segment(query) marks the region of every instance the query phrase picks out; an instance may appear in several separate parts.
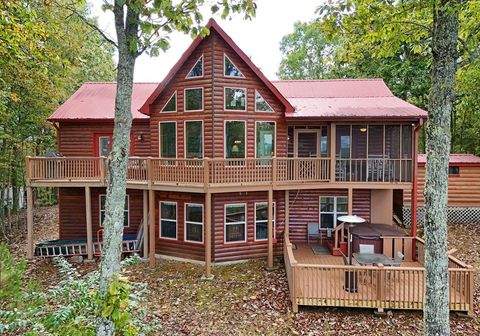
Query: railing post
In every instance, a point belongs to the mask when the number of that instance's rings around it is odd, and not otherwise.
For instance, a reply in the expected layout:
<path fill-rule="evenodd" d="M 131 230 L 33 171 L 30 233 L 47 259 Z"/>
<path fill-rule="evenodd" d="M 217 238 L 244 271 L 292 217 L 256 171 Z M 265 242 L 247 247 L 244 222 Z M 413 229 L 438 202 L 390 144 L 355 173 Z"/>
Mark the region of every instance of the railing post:
<path fill-rule="evenodd" d="M 106 180 L 105 182 L 105 168 L 106 162 L 105 158 L 101 157 L 99 157 L 98 160 L 99 169 L 100 177 L 100 182 L 104 184 L 105 184 Z"/>
<path fill-rule="evenodd" d="M 384 293 L 385 287 L 385 275 L 384 277 L 385 272 L 384 265 L 382 264 L 378 264 L 377 277 L 376 281 L 377 283 L 377 310 L 379 313 L 383 313 L 384 309 L 384 303 L 385 291 Z"/>
<path fill-rule="evenodd" d="M 207 157 L 205 157 L 204 160 L 204 188 L 205 192 L 207 192 L 209 188 L 210 184 L 210 159 Z"/>
<path fill-rule="evenodd" d="M 26 156 L 25 159 L 25 164 L 26 186 L 30 186 L 31 173 L 31 169 L 30 165 L 31 159 L 30 161 L 31 157 L 30 156 Z"/>
<path fill-rule="evenodd" d="M 468 266 L 469 272 L 468 278 L 469 284 L 468 283 L 469 293 L 468 297 L 469 299 L 469 307 L 468 312 L 467 312 L 469 316 L 474 316 L 474 275 L 473 268 L 472 266 Z"/>
<path fill-rule="evenodd" d="M 275 186 L 277 181 L 277 160 L 275 156 L 273 156 L 272 159 L 272 186 Z"/>
<path fill-rule="evenodd" d="M 147 172 L 148 188 L 151 189 L 153 180 L 153 164 L 152 159 L 153 158 L 149 157 L 147 159 Z"/>

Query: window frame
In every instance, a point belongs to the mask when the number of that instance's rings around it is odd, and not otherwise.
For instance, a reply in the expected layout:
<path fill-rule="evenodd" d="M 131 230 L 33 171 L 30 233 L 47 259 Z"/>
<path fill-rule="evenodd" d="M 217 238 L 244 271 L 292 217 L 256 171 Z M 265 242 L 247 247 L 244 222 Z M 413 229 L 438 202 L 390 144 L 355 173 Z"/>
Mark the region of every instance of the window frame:
<path fill-rule="evenodd" d="M 187 134 L 187 130 L 186 126 L 188 122 L 201 122 L 202 126 L 201 127 L 202 149 L 202 156 L 197 159 L 204 159 L 205 155 L 204 126 L 204 120 L 199 119 L 195 119 L 193 120 L 184 120 L 184 133 L 183 131 L 184 139 L 184 158 L 186 159 L 193 160 L 196 158 L 189 158 L 187 157 L 188 147 Z"/>
<path fill-rule="evenodd" d="M 176 201 L 164 200 L 160 200 L 159 203 L 159 234 L 158 238 L 160 239 L 173 240 L 178 240 L 178 202 Z M 162 214 L 161 209 L 162 203 L 171 204 L 175 204 L 175 221 L 174 221 L 170 219 L 164 219 L 167 221 L 171 222 L 175 222 L 175 238 L 167 237 L 163 237 L 162 234 Z"/>
<path fill-rule="evenodd" d="M 257 205 L 264 204 L 266 204 L 268 208 L 268 201 L 263 201 L 265 202 L 255 202 L 254 205 L 254 241 L 259 242 L 268 241 L 268 217 L 266 220 L 262 220 L 262 222 L 266 222 L 267 224 L 267 238 L 262 239 L 258 239 L 257 236 Z M 273 201 L 272 204 L 273 207 L 272 212 L 272 220 L 273 238 L 271 239 L 275 240 L 276 238 L 276 210 L 277 210 L 275 201 Z"/>
<path fill-rule="evenodd" d="M 248 233 L 247 229 L 248 217 L 248 211 L 247 204 L 248 203 L 245 202 L 241 203 L 232 203 L 224 204 L 224 226 L 223 224 L 224 230 L 224 244 L 232 245 L 233 244 L 239 244 L 246 243 L 248 240 Z M 245 218 L 244 222 L 239 222 L 229 223 L 227 224 L 226 219 L 226 210 L 228 206 L 235 206 L 237 205 L 243 205 L 245 210 Z M 226 231 L 227 225 L 236 225 L 242 224 L 240 223 L 243 223 L 244 227 L 244 240 L 240 241 L 227 242 L 227 229 Z"/>
<path fill-rule="evenodd" d="M 185 79 L 189 79 L 202 78 L 204 77 L 204 54 L 202 53 L 203 54 L 199 57 L 197 59 L 193 65 L 187 73 Z M 202 75 L 200 76 L 196 76 L 188 77 L 188 75 L 193 69 L 196 65 L 201 58 L 202 60 Z"/>
<path fill-rule="evenodd" d="M 224 89 L 224 104 L 223 108 L 224 112 L 247 112 L 248 108 L 248 92 L 247 88 L 239 87 L 235 87 L 225 86 Z M 245 109 L 243 110 L 232 109 L 228 109 L 226 108 L 227 104 L 226 99 L 226 89 L 239 90 L 244 90 L 245 92 Z"/>
<path fill-rule="evenodd" d="M 248 151 L 247 144 L 247 120 L 227 119 L 229 120 L 224 120 L 224 159 L 239 160 L 245 160 L 247 157 L 247 149 Z M 226 124 L 229 122 L 242 122 L 244 125 L 244 131 L 245 147 L 244 145 L 245 150 L 244 157 L 242 158 L 227 158 L 227 137 L 226 130 L 227 132 Z"/>
<path fill-rule="evenodd" d="M 224 56 L 223 61 L 223 77 L 230 78 L 246 78 L 242 71 L 239 68 L 230 58 L 231 57 L 228 57 L 226 53 L 223 53 Z M 227 75 L 225 74 L 226 68 L 226 59 L 227 59 L 232 63 L 234 67 L 238 69 L 241 74 L 241 76 L 233 76 Z"/>
<path fill-rule="evenodd" d="M 104 197 L 106 198 L 106 194 L 99 194 L 98 200 L 99 202 L 99 223 L 98 227 L 101 228 L 103 228 L 102 219 L 101 221 L 102 216 L 101 213 L 106 211 L 104 210 L 106 209 L 102 210 L 102 204 L 101 200 L 103 196 Z M 124 225 L 123 227 L 125 228 L 129 228 L 130 226 L 130 201 L 129 194 L 126 194 L 127 202 L 127 207 L 126 211 L 124 208 L 124 217 L 125 215 L 125 210 L 127 213 L 127 226 Z"/>
<path fill-rule="evenodd" d="M 173 120 L 166 120 L 164 121 L 159 121 L 158 126 L 158 146 L 159 150 L 158 155 L 159 153 L 159 158 L 164 159 L 177 159 L 178 157 L 178 152 L 177 147 L 178 149 L 178 132 L 177 121 Z M 175 157 L 168 158 L 162 156 L 162 143 L 161 128 L 161 124 L 165 124 L 167 123 L 174 123 L 175 125 Z"/>
<path fill-rule="evenodd" d="M 172 95 L 171 95 L 163 106 L 161 110 L 160 109 L 160 113 L 176 113 L 178 110 L 178 98 L 177 91 L 175 90 Z M 173 111 L 164 111 L 164 110 L 166 106 L 170 101 L 173 97 L 174 96 L 176 96 L 175 101 L 175 110 Z"/>
<path fill-rule="evenodd" d="M 200 203 L 193 203 L 188 202 L 184 203 L 184 241 L 186 242 L 203 245 L 204 243 L 204 233 L 205 235 L 204 225 L 205 219 L 204 204 Z M 200 206 L 201 206 L 202 212 L 202 221 L 201 223 L 189 221 L 187 219 L 187 208 L 189 205 Z M 188 240 L 187 237 L 187 224 L 200 225 L 201 225 L 202 229 L 201 241 Z"/>
<path fill-rule="evenodd" d="M 456 177 L 460 176 L 461 166 L 459 165 L 449 165 L 448 170 L 448 176 Z M 450 173 L 450 168 L 456 168 L 458 169 L 458 173 Z"/>
<path fill-rule="evenodd" d="M 325 214 L 332 214 L 333 216 L 333 222 L 334 226 L 330 229 L 335 229 L 337 226 L 337 218 L 342 215 L 348 215 L 348 208 L 346 212 L 342 212 L 339 214 L 337 210 L 337 199 L 340 198 L 345 198 L 347 201 L 347 206 L 348 204 L 348 196 L 340 196 L 336 195 L 332 196 L 333 195 L 320 195 L 319 198 L 319 218 L 318 216 L 319 222 L 319 230 L 320 228 L 324 229 L 328 229 L 327 227 L 323 228 L 322 226 L 321 217 L 322 213 Z M 321 207 L 321 200 L 322 196 L 324 198 L 333 198 L 334 200 L 333 204 L 334 206 L 334 211 L 332 212 L 322 212 Z"/>
<path fill-rule="evenodd" d="M 192 87 L 184 88 L 183 111 L 187 113 L 190 112 L 203 112 L 204 110 L 204 87 L 202 86 L 198 86 L 200 87 Z M 201 89 L 202 95 L 201 105 L 201 109 L 193 110 L 187 110 L 186 107 L 186 92 L 190 90 L 198 90 L 196 89 Z"/>
<path fill-rule="evenodd" d="M 277 125 L 276 121 L 272 120 L 256 120 L 255 123 L 255 142 L 254 146 L 255 150 L 255 158 L 258 159 L 267 159 L 265 160 L 271 159 L 276 156 L 277 142 Z M 274 140 L 273 148 L 273 153 L 271 157 L 267 157 L 261 158 L 257 156 L 257 124 L 260 123 L 273 123 L 274 125 L 274 137 L 273 142 Z"/>
<path fill-rule="evenodd" d="M 256 112 L 263 113 L 275 113 L 275 111 L 272 107 L 263 96 L 256 88 L 255 90 L 254 103 L 255 107 L 254 111 Z M 257 104 L 256 99 L 257 93 L 259 94 L 271 110 L 272 111 L 265 111 L 257 110 Z"/>

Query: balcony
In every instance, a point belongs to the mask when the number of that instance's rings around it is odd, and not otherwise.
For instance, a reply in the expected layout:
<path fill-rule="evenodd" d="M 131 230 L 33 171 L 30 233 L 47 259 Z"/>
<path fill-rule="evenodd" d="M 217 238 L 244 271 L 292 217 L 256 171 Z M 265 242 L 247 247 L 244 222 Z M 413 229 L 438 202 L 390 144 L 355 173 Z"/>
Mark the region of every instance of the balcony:
<path fill-rule="evenodd" d="M 215 191 L 264 190 L 270 188 L 277 190 L 298 189 L 308 189 L 327 184 L 338 184 L 339 189 L 347 185 L 359 188 L 367 188 L 373 185 L 386 188 L 411 188 L 412 159 L 337 159 L 332 163 L 331 158 L 319 157 L 314 158 L 208 159 L 176 159 L 131 157 L 128 162 L 127 175 L 128 188 L 203 192 L 208 189 Z M 93 157 L 26 157 L 26 176 L 28 185 L 33 186 L 69 187 L 82 186 L 106 186 L 107 171 L 105 158 Z"/>

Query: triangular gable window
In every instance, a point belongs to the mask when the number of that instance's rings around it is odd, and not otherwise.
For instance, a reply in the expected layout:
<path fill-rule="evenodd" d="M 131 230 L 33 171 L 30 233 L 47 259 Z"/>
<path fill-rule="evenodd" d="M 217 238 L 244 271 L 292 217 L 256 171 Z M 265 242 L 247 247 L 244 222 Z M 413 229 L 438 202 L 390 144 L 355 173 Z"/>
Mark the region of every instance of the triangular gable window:
<path fill-rule="evenodd" d="M 244 79 L 244 75 L 242 73 L 228 57 L 224 54 L 224 76 L 231 77 L 243 77 Z"/>
<path fill-rule="evenodd" d="M 258 91 L 255 91 L 255 111 L 262 112 L 274 112 L 274 110 L 272 108 Z"/>
<path fill-rule="evenodd" d="M 176 96 L 177 98 L 176 91 L 171 97 L 167 103 L 165 105 L 162 110 L 162 112 L 176 112 L 177 102 Z"/>
<path fill-rule="evenodd" d="M 186 78 L 190 78 L 201 77 L 203 76 L 203 54 L 197 61 L 187 75 Z"/>

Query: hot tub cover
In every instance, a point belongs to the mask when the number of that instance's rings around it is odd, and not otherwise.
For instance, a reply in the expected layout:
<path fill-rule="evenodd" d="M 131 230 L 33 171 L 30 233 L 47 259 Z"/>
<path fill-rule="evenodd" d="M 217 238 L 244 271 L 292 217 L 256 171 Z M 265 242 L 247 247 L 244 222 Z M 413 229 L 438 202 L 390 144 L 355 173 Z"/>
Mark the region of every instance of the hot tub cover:
<path fill-rule="evenodd" d="M 350 228 L 350 234 L 368 238 L 379 238 L 382 236 L 406 236 L 405 232 L 399 229 L 395 225 L 387 224 L 358 224 L 355 226 Z"/>

